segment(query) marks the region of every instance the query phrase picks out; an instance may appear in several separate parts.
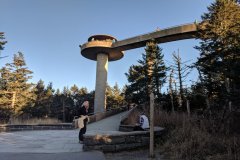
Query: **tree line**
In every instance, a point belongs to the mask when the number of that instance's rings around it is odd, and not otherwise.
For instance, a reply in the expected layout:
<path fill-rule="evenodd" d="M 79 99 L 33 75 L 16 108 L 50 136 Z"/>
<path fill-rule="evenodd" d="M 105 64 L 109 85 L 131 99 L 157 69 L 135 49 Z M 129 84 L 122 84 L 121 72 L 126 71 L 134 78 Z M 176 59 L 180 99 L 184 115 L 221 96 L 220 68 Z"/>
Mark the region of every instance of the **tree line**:
<path fill-rule="evenodd" d="M 113 87 L 107 86 L 107 108 L 120 106 L 126 103 L 133 103 L 140 104 L 148 102 L 150 90 L 154 93 L 156 103 L 159 103 L 162 108 L 171 112 L 179 111 L 182 112 L 188 111 L 195 112 L 208 116 L 212 116 L 216 113 L 221 112 L 221 119 L 228 118 L 227 114 L 235 111 L 239 111 L 240 91 L 240 18 L 240 11 L 239 2 L 235 0 L 217 0 L 208 7 L 208 12 L 202 15 L 202 22 L 196 24 L 198 28 L 198 33 L 195 38 L 201 41 L 195 48 L 200 52 L 196 62 L 191 64 L 187 61 L 183 62 L 179 51 L 172 54 L 173 62 L 171 65 L 166 65 L 162 48 L 158 46 L 154 39 L 148 42 L 142 54 L 142 59 L 138 59 L 137 64 L 130 66 L 129 71 L 125 73 L 128 83 L 121 90 L 117 84 Z M 82 103 L 84 99 L 88 99 L 93 107 L 94 91 L 89 92 L 86 88 L 80 88 L 76 85 L 69 88 L 65 87 L 61 92 L 58 88 L 55 92 L 50 82 L 46 87 L 42 79 L 36 84 L 28 83 L 33 72 L 27 68 L 24 59 L 23 54 L 20 52 L 14 55 L 13 62 L 5 65 L 0 71 L 1 75 L 0 80 L 1 85 L 0 90 L 0 101 L 1 117 L 8 118 L 12 116 L 24 115 L 32 117 L 56 117 L 64 121 L 71 121 L 76 112 L 77 107 Z M 196 69 L 199 74 L 198 81 L 187 88 L 185 80 L 192 68 Z M 4 38 L 4 33 L 0 35 L 0 49 L 2 50 L 5 43 Z M 162 86 L 168 86 L 166 91 L 163 92 Z"/>
<path fill-rule="evenodd" d="M 231 117 L 229 114 L 236 111 L 239 111 L 240 93 L 240 36 L 240 11 L 239 2 L 235 0 L 217 0 L 208 7 L 208 12 L 202 15 L 202 21 L 199 23 L 195 22 L 198 28 L 198 32 L 195 38 L 201 41 L 195 48 L 200 52 L 196 62 L 190 64 L 188 60 L 184 62 L 181 58 L 179 51 L 172 54 L 173 59 L 173 63 L 168 66 L 164 63 L 162 50 L 153 40 L 147 43 L 145 48 L 145 52 L 142 56 L 142 59 L 138 60 L 138 64 L 131 66 L 126 74 L 129 84 L 127 85 L 125 94 L 126 100 L 141 104 L 149 101 L 149 84 L 152 80 L 152 90 L 155 96 L 155 101 L 161 105 L 163 109 L 170 111 L 190 111 L 198 112 L 207 116 L 213 116 L 217 113 L 221 113 L 220 120 Z M 198 81 L 193 84 L 189 87 L 185 87 L 185 80 L 189 73 L 192 69 L 196 69 L 199 72 Z M 164 84 L 168 83 L 168 90 L 163 93 L 161 90 Z M 149 70 L 151 70 L 152 74 L 149 74 Z"/>
<path fill-rule="evenodd" d="M 89 100 L 91 105 L 90 112 L 93 112 L 94 91 L 88 91 L 86 87 L 79 88 L 76 84 L 70 87 L 64 87 L 62 91 L 59 89 L 55 90 L 52 83 L 45 85 L 43 80 L 40 79 L 36 84 L 28 82 L 32 77 L 33 72 L 28 68 L 25 62 L 23 52 L 19 52 L 13 56 L 13 63 L 8 63 L 3 67 L 0 70 L 1 75 L 0 80 L 0 113 L 1 121 L 8 121 L 11 117 L 32 118 L 46 118 L 48 117 L 60 119 L 64 122 L 71 122 L 74 116 L 77 116 L 78 107 L 82 104 L 84 100 Z M 112 87 L 107 84 L 107 109 L 114 108 L 123 105 L 123 96 L 122 92 L 117 83 Z"/>

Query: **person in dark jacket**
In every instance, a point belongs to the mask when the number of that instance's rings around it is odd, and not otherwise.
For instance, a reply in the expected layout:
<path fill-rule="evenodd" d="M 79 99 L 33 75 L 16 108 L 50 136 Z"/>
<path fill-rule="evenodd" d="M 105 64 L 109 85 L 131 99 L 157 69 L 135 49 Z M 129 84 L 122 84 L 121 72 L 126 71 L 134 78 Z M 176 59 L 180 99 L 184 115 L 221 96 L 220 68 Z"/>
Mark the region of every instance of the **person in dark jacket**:
<path fill-rule="evenodd" d="M 83 134 L 87 133 L 86 132 L 87 127 L 86 126 L 88 121 L 88 117 L 87 114 L 88 116 L 89 101 L 84 101 L 84 103 L 82 105 L 79 109 L 79 113 L 80 119 L 83 118 L 83 123 L 84 125 L 81 129 L 80 127 L 79 136 L 79 143 L 82 143 L 83 141 Z"/>

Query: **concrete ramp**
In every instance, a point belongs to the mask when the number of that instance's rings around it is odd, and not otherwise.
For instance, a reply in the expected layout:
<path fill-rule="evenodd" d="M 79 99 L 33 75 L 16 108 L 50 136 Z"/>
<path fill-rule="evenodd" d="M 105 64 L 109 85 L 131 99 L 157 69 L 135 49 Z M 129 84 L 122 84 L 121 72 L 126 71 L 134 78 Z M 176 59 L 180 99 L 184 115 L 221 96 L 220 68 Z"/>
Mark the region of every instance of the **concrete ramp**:
<path fill-rule="evenodd" d="M 121 119 L 121 117 L 125 115 L 129 111 L 125 111 L 125 112 L 120 113 L 106 118 L 101 120 L 87 125 L 87 133 L 85 134 L 104 133 L 109 133 L 109 131 L 116 132 L 118 132 Z"/>

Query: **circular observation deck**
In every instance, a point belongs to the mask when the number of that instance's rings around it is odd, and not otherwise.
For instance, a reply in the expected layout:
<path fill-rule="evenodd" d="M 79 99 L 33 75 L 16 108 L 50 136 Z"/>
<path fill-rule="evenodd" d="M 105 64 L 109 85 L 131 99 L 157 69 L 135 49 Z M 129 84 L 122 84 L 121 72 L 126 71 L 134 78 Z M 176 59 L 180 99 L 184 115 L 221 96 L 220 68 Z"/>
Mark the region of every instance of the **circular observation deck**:
<path fill-rule="evenodd" d="M 88 42 L 83 44 L 81 47 L 81 54 L 86 58 L 93 60 L 97 60 L 97 54 L 100 53 L 104 53 L 108 54 L 108 60 L 110 61 L 114 61 L 118 60 L 122 58 L 124 54 L 123 51 L 119 51 L 111 48 L 112 44 L 117 41 L 116 38 L 113 37 L 109 35 L 94 35 L 88 38 Z"/>

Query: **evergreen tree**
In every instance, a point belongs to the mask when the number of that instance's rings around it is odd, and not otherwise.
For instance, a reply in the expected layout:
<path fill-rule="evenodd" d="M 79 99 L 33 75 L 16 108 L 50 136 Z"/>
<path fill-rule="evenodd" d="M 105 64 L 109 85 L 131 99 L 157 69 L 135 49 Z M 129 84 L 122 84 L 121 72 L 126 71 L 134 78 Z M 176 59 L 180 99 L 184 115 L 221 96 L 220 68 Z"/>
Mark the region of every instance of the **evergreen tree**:
<path fill-rule="evenodd" d="M 139 104 L 143 103 L 147 101 L 148 93 L 148 91 L 147 86 L 148 88 L 147 79 L 147 75 L 146 71 L 143 67 L 142 65 L 131 65 L 127 74 L 126 72 L 125 74 L 127 77 L 128 83 L 131 83 L 128 85 L 126 85 L 125 96 L 126 101 L 131 102 L 133 102 Z"/>
<path fill-rule="evenodd" d="M 70 89 L 71 93 L 71 97 L 74 103 L 74 107 L 78 106 L 77 105 L 77 101 L 78 97 L 77 99 L 78 95 L 79 89 L 77 86 L 77 85 L 74 84 Z"/>
<path fill-rule="evenodd" d="M 165 66 L 164 59 L 163 61 L 164 55 L 162 53 L 162 49 L 158 47 L 154 41 L 152 41 L 147 44 L 147 48 L 145 50 L 147 55 L 153 55 L 154 60 L 153 73 L 153 79 L 154 93 L 157 98 L 157 100 L 160 100 L 161 96 L 161 89 L 163 85 L 166 81 L 166 75 L 167 67 Z"/>
<path fill-rule="evenodd" d="M 3 40 L 6 38 L 4 37 L 4 33 L 2 32 L 0 32 L 0 51 L 4 49 L 4 47 L 3 46 L 8 42 Z"/>
<path fill-rule="evenodd" d="M 70 117 L 71 117 L 69 114 L 70 111 L 74 105 L 74 102 L 72 98 L 71 97 L 71 92 L 69 88 L 68 87 L 64 87 L 62 94 L 62 118 L 63 122 L 70 121 Z"/>
<path fill-rule="evenodd" d="M 76 97 L 78 106 L 81 106 L 84 101 L 89 100 L 89 93 L 86 87 L 83 87 L 79 89 Z"/>
<path fill-rule="evenodd" d="M 36 87 L 35 88 L 36 99 L 35 102 L 34 106 L 30 108 L 27 109 L 29 110 L 25 112 L 29 112 L 33 117 L 42 117 L 46 115 L 47 113 L 46 103 L 46 99 L 45 88 L 44 81 L 43 81 L 40 79 L 37 83 Z"/>
<path fill-rule="evenodd" d="M 79 89 L 79 94 L 81 95 L 85 95 L 89 93 L 86 87 L 83 87 Z"/>
<path fill-rule="evenodd" d="M 7 87 L 6 83 L 8 82 L 8 75 L 11 73 L 9 69 L 5 67 L 3 67 L 0 71 L 1 75 L 0 76 L 0 122 L 4 123 L 8 122 L 8 121 L 10 117 L 13 113 L 14 101 L 14 92 L 11 92 L 7 91 Z"/>
<path fill-rule="evenodd" d="M 121 90 L 119 87 L 117 83 L 112 87 L 108 85 L 107 85 L 106 89 L 107 105 L 107 109 L 116 108 L 120 106 L 122 103 L 123 105 L 123 99 L 124 101 Z"/>
<path fill-rule="evenodd" d="M 112 91 L 113 89 L 114 101 L 115 104 L 117 108 L 118 107 L 124 103 L 124 98 L 122 93 L 123 93 L 121 89 L 119 87 L 117 83 L 115 83 L 115 86 L 114 84 Z"/>
<path fill-rule="evenodd" d="M 47 112 L 45 117 L 50 117 L 48 116 L 52 117 L 54 116 L 54 112 L 51 111 L 53 110 L 52 107 L 54 94 L 55 90 L 53 89 L 52 82 L 50 82 L 47 87 L 45 91 L 46 101 Z"/>
<path fill-rule="evenodd" d="M 239 100 L 240 96 L 240 55 L 240 7 L 236 0 L 216 0 L 216 2 L 212 4 L 208 8 L 208 13 L 205 13 L 202 17 L 203 22 L 199 26 L 199 33 L 198 38 L 202 40 L 199 46 L 195 47 L 200 51 L 200 57 L 196 63 L 202 75 L 203 83 L 202 85 L 206 86 L 209 99 L 213 101 L 222 101 L 222 105 L 226 99 L 229 101 L 235 101 Z"/>
<path fill-rule="evenodd" d="M 51 111 L 53 113 L 52 117 L 59 118 L 57 119 L 62 119 L 62 114 L 63 116 L 62 111 L 62 94 L 60 90 L 61 89 L 57 89 L 55 94 L 53 95 L 53 99 Z"/>
<path fill-rule="evenodd" d="M 77 85 L 74 84 L 70 89 L 71 93 L 72 96 L 76 96 L 78 94 L 79 90 L 79 87 L 78 89 Z M 73 99 L 74 99 L 74 98 L 73 97 Z"/>
<path fill-rule="evenodd" d="M 9 80 L 9 74 L 11 74 L 11 72 L 8 67 L 7 69 L 6 66 L 4 68 L 3 66 L 0 70 L 1 75 L 0 76 L 1 76 L 0 79 L 0 90 L 5 91 L 3 90 L 7 90 L 7 89 L 6 86 L 7 88 L 6 84 Z"/>
<path fill-rule="evenodd" d="M 139 65 L 132 65 L 129 69 L 128 73 L 125 73 L 130 84 L 126 86 L 126 93 L 125 91 L 127 101 L 132 101 L 136 103 L 141 103 L 148 102 L 149 98 L 149 94 L 150 90 L 149 89 L 150 83 L 152 83 L 152 90 L 155 96 L 159 100 L 160 100 L 161 94 L 161 88 L 165 82 L 166 80 L 166 71 L 167 69 L 164 63 L 163 58 L 162 49 L 158 47 L 158 45 L 153 40 L 149 42 L 148 42 L 145 49 L 145 53 L 143 54 L 142 55 L 142 59 L 138 61 Z M 151 63 L 151 67 L 152 73 L 150 75 L 149 71 L 149 67 Z"/>
<path fill-rule="evenodd" d="M 108 84 L 106 86 L 106 105 L 107 103 L 106 109 L 108 110 L 112 108 L 113 102 L 113 95 L 111 86 Z"/>
<path fill-rule="evenodd" d="M 1 93 L 5 93 L 7 94 L 3 94 L 3 97 L 1 97 L 1 101 L 9 100 L 10 98 L 6 95 L 10 95 L 8 93 L 13 93 L 14 97 L 11 102 L 14 102 L 13 111 L 14 115 L 20 115 L 25 107 L 32 106 L 34 103 L 35 97 L 36 97 L 33 91 L 33 84 L 28 82 L 32 77 L 31 75 L 33 72 L 26 67 L 26 65 L 23 54 L 20 52 L 17 53 L 19 54 L 15 54 L 13 59 L 13 63 L 7 63 L 6 66 L 1 69 L 1 77 L 4 83 L 4 87 L 2 88 Z"/>

